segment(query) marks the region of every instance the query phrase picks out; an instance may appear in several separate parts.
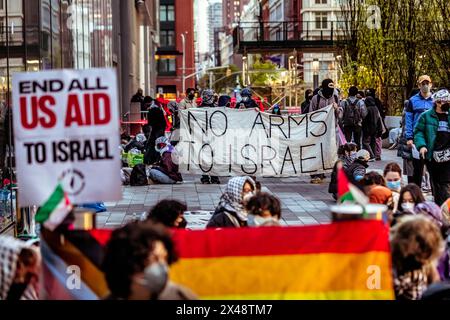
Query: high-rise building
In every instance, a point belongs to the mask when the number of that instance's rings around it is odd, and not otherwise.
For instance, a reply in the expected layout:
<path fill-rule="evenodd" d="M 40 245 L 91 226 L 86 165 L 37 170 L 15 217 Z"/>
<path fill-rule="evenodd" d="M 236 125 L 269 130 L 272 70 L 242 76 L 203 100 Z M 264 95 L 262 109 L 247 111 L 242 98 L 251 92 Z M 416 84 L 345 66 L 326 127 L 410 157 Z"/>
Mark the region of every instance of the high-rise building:
<path fill-rule="evenodd" d="M 193 0 L 160 0 L 159 8 L 160 28 L 160 45 L 156 53 L 157 67 L 157 95 L 163 95 L 167 99 L 174 99 L 184 93 L 184 89 L 195 86 L 195 77 L 191 77 L 183 81 L 183 75 L 187 76 L 195 72 L 194 41 L 194 11 Z"/>
<path fill-rule="evenodd" d="M 223 24 L 222 17 L 222 0 L 210 0 L 208 8 L 208 22 L 209 44 L 209 50 L 211 57 L 211 61 L 214 66 L 218 64 L 217 58 L 215 56 L 216 51 L 220 48 L 215 48 L 218 42 L 214 40 L 218 38 L 218 34 L 222 28 Z"/>

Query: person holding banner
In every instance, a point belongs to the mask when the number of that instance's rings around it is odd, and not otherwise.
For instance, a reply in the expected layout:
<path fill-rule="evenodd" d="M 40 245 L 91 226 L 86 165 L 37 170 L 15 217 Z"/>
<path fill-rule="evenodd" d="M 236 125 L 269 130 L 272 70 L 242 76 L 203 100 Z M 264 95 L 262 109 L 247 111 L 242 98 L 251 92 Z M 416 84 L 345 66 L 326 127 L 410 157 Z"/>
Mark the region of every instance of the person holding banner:
<path fill-rule="evenodd" d="M 247 226 L 248 216 L 244 206 L 253 196 L 256 189 L 255 182 L 250 177 L 245 176 L 241 177 L 235 177 L 229 180 L 225 191 L 220 200 L 219 204 L 207 225 L 207 228 L 238 228 Z"/>
<path fill-rule="evenodd" d="M 215 94 L 213 90 L 211 89 L 204 89 L 202 93 L 202 102 L 200 106 L 199 104 L 199 108 L 213 108 L 218 106 L 215 102 Z M 216 176 L 202 175 L 201 180 L 200 180 L 202 184 L 220 184 L 220 179 Z"/>

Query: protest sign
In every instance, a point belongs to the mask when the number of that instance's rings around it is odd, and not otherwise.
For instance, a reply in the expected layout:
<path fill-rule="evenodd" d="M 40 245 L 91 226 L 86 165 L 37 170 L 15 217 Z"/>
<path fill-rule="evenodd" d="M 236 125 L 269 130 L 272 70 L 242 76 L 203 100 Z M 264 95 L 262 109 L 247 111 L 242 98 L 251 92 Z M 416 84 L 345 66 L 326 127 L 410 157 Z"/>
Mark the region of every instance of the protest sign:
<path fill-rule="evenodd" d="M 331 171 L 337 158 L 336 131 L 334 110 L 332 106 L 314 112 L 299 116 L 282 116 L 259 112 L 253 109 L 241 110 L 226 108 L 198 108 L 181 111 L 181 127 L 180 142 L 177 146 L 179 164 L 181 173 L 207 174 L 215 176 L 246 175 L 277 177 L 284 177 L 315 174 Z"/>
<path fill-rule="evenodd" d="M 44 203 L 55 189 L 59 180 L 73 204 L 92 202 L 120 200 L 121 194 L 119 139 L 119 120 L 116 72 L 112 69 L 91 69 L 89 70 L 64 70 L 44 71 L 33 73 L 17 73 L 13 75 L 13 114 L 15 146 L 17 161 L 17 175 L 19 187 L 19 202 L 21 206 L 40 205 Z"/>

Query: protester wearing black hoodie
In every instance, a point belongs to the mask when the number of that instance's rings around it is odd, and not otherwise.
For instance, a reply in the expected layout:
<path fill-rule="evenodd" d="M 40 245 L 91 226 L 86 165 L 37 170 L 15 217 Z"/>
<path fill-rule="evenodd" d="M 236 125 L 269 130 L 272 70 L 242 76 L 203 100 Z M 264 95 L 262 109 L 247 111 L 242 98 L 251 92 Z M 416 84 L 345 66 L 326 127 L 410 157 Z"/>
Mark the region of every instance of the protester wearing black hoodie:
<path fill-rule="evenodd" d="M 301 105 L 301 112 L 302 114 L 309 113 L 310 111 L 310 106 L 311 100 L 313 96 L 313 90 L 309 89 L 308 88 L 305 92 L 305 100 Z"/>
<path fill-rule="evenodd" d="M 382 136 L 382 131 L 383 129 L 382 124 L 382 120 L 374 98 L 370 96 L 365 99 L 365 102 L 367 111 L 367 115 L 363 121 L 363 148 L 367 150 L 370 154 L 370 158 L 374 160 L 376 157 L 376 139 Z"/>

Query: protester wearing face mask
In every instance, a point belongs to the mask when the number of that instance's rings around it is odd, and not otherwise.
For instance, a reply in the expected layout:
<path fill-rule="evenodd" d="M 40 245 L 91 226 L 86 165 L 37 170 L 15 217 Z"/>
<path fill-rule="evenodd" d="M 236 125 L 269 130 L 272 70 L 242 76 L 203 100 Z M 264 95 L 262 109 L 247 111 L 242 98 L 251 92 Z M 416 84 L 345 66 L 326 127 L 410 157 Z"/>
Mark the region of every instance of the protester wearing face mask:
<path fill-rule="evenodd" d="M 251 89 L 247 88 L 246 88 L 242 90 L 241 95 L 242 99 L 241 104 L 243 104 L 243 108 L 247 109 L 252 108 L 259 108 L 257 104 L 252 98 L 252 94 Z"/>
<path fill-rule="evenodd" d="M 179 110 L 184 110 L 197 107 L 197 105 L 195 101 L 195 89 L 193 88 L 188 88 L 186 91 L 186 96 L 179 104 Z"/>
<path fill-rule="evenodd" d="M 148 170 L 147 175 L 155 184 L 173 184 L 183 181 L 182 177 L 179 171 L 178 160 L 177 154 L 175 149 L 170 143 L 168 139 L 164 136 L 157 138 L 156 143 L 155 150 L 160 153 L 161 159 L 159 163 L 155 166 Z"/>
<path fill-rule="evenodd" d="M 421 75 L 418 80 L 418 85 L 420 92 L 412 97 L 410 99 L 405 111 L 405 130 L 404 134 L 407 141 L 407 145 L 409 148 L 413 148 L 414 142 L 414 130 L 422 113 L 433 108 L 433 102 L 431 90 L 432 86 L 432 82 L 430 77 L 426 75 Z M 421 186 L 424 166 L 424 163 L 422 159 L 413 159 L 413 182 L 420 186 Z"/>
<path fill-rule="evenodd" d="M 273 226 L 280 226 L 281 214 L 281 204 L 279 199 L 267 193 L 258 193 L 249 200 L 246 205 L 246 209 L 248 214 L 248 226 L 252 227 Z"/>
<path fill-rule="evenodd" d="M 302 102 L 301 107 L 301 112 L 302 114 L 309 113 L 310 111 L 310 104 L 313 97 L 313 90 L 309 89 L 308 88 L 305 92 L 305 101 Z"/>
<path fill-rule="evenodd" d="M 245 209 L 245 205 L 250 199 L 253 196 L 256 189 L 255 182 L 249 177 L 245 176 L 243 177 L 235 177 L 230 179 L 215 211 L 213 215 L 208 223 L 207 228 L 224 228 L 228 227 L 237 228 L 247 226 L 248 215 Z"/>
<path fill-rule="evenodd" d="M 310 108 L 310 112 L 318 110 L 326 107 L 332 104 L 335 109 L 337 118 L 338 118 L 339 97 L 334 93 L 336 93 L 335 86 L 334 82 L 330 79 L 325 79 L 322 83 L 321 89 L 319 91 L 311 100 Z"/>
<path fill-rule="evenodd" d="M 357 150 L 357 145 L 353 143 L 348 143 L 338 147 L 338 160 L 335 164 L 332 172 L 328 192 L 331 193 L 334 199 L 337 200 L 337 178 L 338 167 L 339 163 L 344 169 L 349 167 L 353 163 L 356 158 Z"/>
<path fill-rule="evenodd" d="M 450 117 L 449 113 L 450 101 L 450 93 L 446 88 L 435 93 L 432 97 L 434 101 L 434 107 L 423 113 L 419 119 L 414 131 L 414 142 L 422 158 L 426 160 L 427 167 L 430 174 L 430 179 L 435 202 L 440 206 L 450 197 Z"/>
<path fill-rule="evenodd" d="M 110 293 L 108 300 L 164 300 L 168 299 L 177 300 L 192 300 L 198 298 L 190 290 L 170 281 L 168 271 L 171 264 L 177 261 L 173 241 L 164 227 L 160 225 L 154 225 L 148 222 L 132 222 L 119 229 L 114 230 L 106 247 L 102 268 Z"/>
<path fill-rule="evenodd" d="M 347 174 L 353 182 L 357 182 L 361 181 L 366 173 L 366 169 L 368 168 L 368 164 L 370 157 L 369 151 L 365 150 L 362 149 L 357 152 L 355 161 L 348 167 L 344 169 Z"/>
<path fill-rule="evenodd" d="M 187 227 L 187 222 L 184 217 L 184 213 L 187 209 L 186 205 L 176 200 L 162 200 L 155 205 L 149 212 L 149 213 L 146 219 L 154 223 L 160 223 L 169 228 L 176 228 L 183 229 Z"/>
<path fill-rule="evenodd" d="M 386 186 L 392 191 L 393 195 L 394 208 L 394 212 L 397 211 L 400 192 L 402 185 L 402 171 L 400 167 L 397 163 L 393 162 L 389 163 L 385 166 L 383 175 L 386 182 Z"/>
<path fill-rule="evenodd" d="M 400 218 L 405 215 L 409 215 L 414 214 L 414 210 L 417 204 L 426 202 L 425 198 L 421 190 L 417 185 L 413 184 L 408 184 L 401 189 L 398 202 L 398 206 L 397 210 L 394 214 L 394 219 L 391 225 L 395 225 Z"/>
<path fill-rule="evenodd" d="M 30 244 L 8 236 L 0 236 L 0 296 L 0 300 L 38 300 L 38 281 L 40 273 L 40 255 L 38 250 Z"/>

